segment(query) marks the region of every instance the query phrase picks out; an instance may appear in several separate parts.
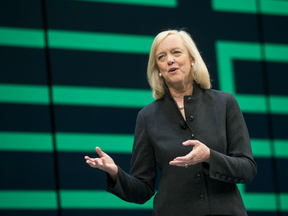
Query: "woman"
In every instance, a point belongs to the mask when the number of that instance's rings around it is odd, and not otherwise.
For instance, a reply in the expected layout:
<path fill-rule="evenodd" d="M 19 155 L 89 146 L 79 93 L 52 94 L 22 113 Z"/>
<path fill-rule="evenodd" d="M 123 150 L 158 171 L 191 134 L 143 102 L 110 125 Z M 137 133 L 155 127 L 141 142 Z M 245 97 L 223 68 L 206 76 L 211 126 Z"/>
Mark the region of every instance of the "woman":
<path fill-rule="evenodd" d="M 193 215 L 197 216 L 212 215 L 247 215 L 242 199 L 237 187 L 236 183 L 249 183 L 256 173 L 256 164 L 253 158 L 248 132 L 243 117 L 236 100 L 231 94 L 210 89 L 211 85 L 208 71 L 191 37 L 185 31 L 162 31 L 155 39 L 152 45 L 148 65 L 148 79 L 153 91 L 153 96 L 156 100 L 141 110 L 138 115 L 135 132 L 130 174 L 125 173 L 121 168 L 117 166 L 111 158 L 97 147 L 96 150 L 100 158 L 85 157 L 87 163 L 92 167 L 101 169 L 107 172 L 107 186 L 106 190 L 129 202 L 144 203 L 154 195 L 157 164 L 163 174 L 159 184 L 159 190 L 154 199 L 153 215 L 158 216 Z"/>

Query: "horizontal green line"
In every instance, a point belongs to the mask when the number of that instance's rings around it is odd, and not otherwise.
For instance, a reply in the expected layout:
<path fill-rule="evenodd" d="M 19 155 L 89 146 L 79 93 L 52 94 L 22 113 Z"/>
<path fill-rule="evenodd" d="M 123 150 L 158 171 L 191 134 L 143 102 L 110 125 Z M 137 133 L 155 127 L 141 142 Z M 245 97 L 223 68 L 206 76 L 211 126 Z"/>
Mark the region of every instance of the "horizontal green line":
<path fill-rule="evenodd" d="M 256 1 L 254 0 L 212 0 L 212 9 L 216 11 L 236 12 L 249 13 L 257 13 L 257 8 Z"/>
<path fill-rule="evenodd" d="M 101 190 L 93 191 L 89 190 L 89 191 L 82 190 L 77 191 L 73 190 L 61 190 L 60 193 L 60 199 L 61 207 L 65 209 L 87 209 L 85 208 L 94 209 L 153 209 L 153 199 L 152 197 L 149 201 L 142 205 L 126 202 L 115 196 L 105 191 L 99 191 Z"/>
<path fill-rule="evenodd" d="M 271 145 L 272 141 L 267 139 L 251 139 L 251 145 L 254 158 L 255 157 L 259 157 L 270 158 L 272 156 L 271 151 Z M 288 158 L 288 154 L 287 152 L 287 156 Z"/>
<path fill-rule="evenodd" d="M 0 84 L 0 102 L 9 103 L 15 103 L 36 104 L 41 104 L 48 105 L 50 100 L 49 97 L 49 90 L 48 86 L 32 85 L 27 85 L 7 84 Z"/>
<path fill-rule="evenodd" d="M 212 9 L 216 11 L 232 12 L 241 13 L 248 13 L 257 14 L 258 10 L 256 0 L 212 0 Z M 287 1 L 279 0 L 260 0 L 260 12 L 261 14 L 274 15 L 287 16 L 288 14 L 288 3 Z"/>
<path fill-rule="evenodd" d="M 53 143 L 52 134 L 50 133 L 35 133 L 15 132 L 0 132 L 0 150 L 5 151 L 39 151 L 52 152 L 53 150 Z"/>
<path fill-rule="evenodd" d="M 273 15 L 288 16 L 288 1 L 282 0 L 261 0 L 260 3 L 260 11 L 262 14 Z"/>
<path fill-rule="evenodd" d="M 72 87 L 66 86 L 53 86 L 52 88 L 53 96 L 53 100 L 54 104 L 69 105 L 101 106 L 124 107 L 141 108 L 145 106 L 154 101 L 151 90 L 130 89 L 110 88 L 99 88 L 95 87 L 95 88 L 71 86 Z"/>
<path fill-rule="evenodd" d="M 109 3 L 124 4 L 137 5 L 150 6 L 167 7 L 173 7 L 173 8 L 177 7 L 178 3 L 177 0 L 75 0 L 78 1 L 83 1 L 98 2 Z"/>
<path fill-rule="evenodd" d="M 251 95 L 247 94 L 245 95 L 239 94 L 235 94 L 235 98 L 236 98 L 242 111 L 242 112 L 255 113 L 267 113 L 266 98 L 265 96 L 257 95 Z"/>
<path fill-rule="evenodd" d="M 154 101 L 151 90 L 132 89 L 108 88 L 89 87 L 71 86 L 53 86 L 52 88 L 54 105 L 68 105 L 91 106 L 125 107 L 130 108 L 141 108 Z M 5 103 L 43 104 L 48 106 L 49 102 L 49 91 L 48 86 L 27 85 L 5 84 L 0 84 L 0 102 Z M 238 102 L 242 112 L 257 113 L 268 113 L 266 102 L 267 97 L 260 95 L 248 95 L 234 94 Z M 270 112 L 274 114 L 288 114 L 288 96 L 276 96 L 270 95 L 269 97 L 271 110 Z"/>
<path fill-rule="evenodd" d="M 152 43 L 154 39 L 154 36 L 124 34 L 110 33 L 88 32 L 56 30 L 50 29 L 47 31 L 48 37 L 48 44 L 49 48 L 61 49 L 84 50 L 93 51 L 116 52 L 126 53 L 145 54 L 149 54 Z M 25 47 L 36 48 L 45 48 L 45 42 L 44 31 L 40 30 L 24 28 L 16 28 L 0 27 L 0 45 L 9 46 Z"/>
<path fill-rule="evenodd" d="M 276 211 L 277 209 L 276 194 L 262 193 L 253 194 L 251 193 L 246 193 L 241 195 L 245 206 L 248 211 Z"/>
<path fill-rule="evenodd" d="M 110 153 L 117 153 L 132 154 L 132 149 L 134 136 L 125 134 L 108 134 L 86 133 L 64 133 L 56 132 L 56 147 L 57 151 L 68 152 L 88 152 L 95 153 L 95 147 L 98 146 L 105 152 Z M 0 142 L 1 140 L 0 150 L 5 151 L 36 151 L 51 152 L 53 151 L 52 134 L 50 133 L 17 132 L 0 132 Z M 288 140 L 283 140 L 255 139 L 251 138 L 251 144 L 254 157 L 270 158 L 272 156 L 271 149 L 271 145 L 273 144 L 275 148 L 275 158 L 288 158 Z"/>
<path fill-rule="evenodd" d="M 133 135 L 113 134 L 98 134 L 64 133 L 56 133 L 56 137 L 57 151 L 76 152 L 91 152 L 95 153 L 95 147 L 97 146 L 101 148 L 104 152 L 113 153 L 122 153 L 131 154 L 132 152 L 133 141 L 134 137 Z"/>
<path fill-rule="evenodd" d="M 279 195 L 280 201 L 280 210 L 283 211 L 288 211 L 288 193 L 283 193 Z"/>
<path fill-rule="evenodd" d="M 48 44 L 50 48 L 63 49 L 83 50 L 98 51 L 113 52 L 130 53 L 145 54 L 149 54 L 152 43 L 154 39 L 154 36 L 134 35 L 123 34 L 109 33 L 99 33 L 87 32 L 65 31 L 56 30 L 48 29 Z"/>
<path fill-rule="evenodd" d="M 288 96 L 269 96 L 270 102 L 270 111 L 271 113 L 284 114 L 288 114 Z"/>
<path fill-rule="evenodd" d="M 239 184 L 237 185 L 240 192 L 241 193 L 244 204 L 247 211 L 277 211 L 277 203 L 276 198 L 277 194 L 275 193 L 248 193 L 247 194 L 246 189 L 244 184 Z"/>
<path fill-rule="evenodd" d="M 145 106 L 154 101 L 151 90 L 132 89 L 108 88 L 87 87 L 71 86 L 52 86 L 53 96 L 53 100 L 54 104 L 61 105 L 71 105 L 94 106 L 128 107 L 133 108 L 141 108 Z M 49 104 L 49 91 L 48 86 L 24 85 L 4 84 L 0 84 L 0 102 L 5 103 L 14 103 L 37 104 Z"/>
<path fill-rule="evenodd" d="M 29 47 L 32 48 L 44 48 L 45 46 L 45 42 L 44 31 L 42 30 L 23 28 L 2 27 L 0 27 L 0 36 L 1 34 L 0 41 L 0 45 L 5 46 Z"/>
<path fill-rule="evenodd" d="M 265 60 L 268 61 L 281 62 L 288 63 L 288 45 L 284 44 L 272 44 L 266 43 L 265 45 L 264 43 Z M 288 1 L 287 2 L 288 4 Z"/>
<path fill-rule="evenodd" d="M 0 190 L 0 208 L 1 210 L 6 209 L 38 209 L 57 210 L 58 208 L 56 191 L 35 191 L 7 190 Z"/>
<path fill-rule="evenodd" d="M 130 210 L 134 209 L 145 210 L 153 209 L 153 196 L 149 201 L 142 205 L 126 202 L 115 196 L 105 191 L 101 190 L 88 191 L 84 190 L 60 190 L 60 201 L 62 209 L 125 209 Z M 25 210 L 29 209 L 54 210 L 58 209 L 57 202 L 57 196 L 56 191 L 38 191 L 4 190 L 0 190 L 0 210 L 6 210 L 19 209 Z M 272 193 L 249 193 L 245 192 L 245 185 L 238 185 L 238 187 L 241 192 L 245 206 L 248 211 L 277 211 L 276 200 L 276 194 Z M 283 193 L 278 196 L 280 197 L 281 211 L 287 211 L 288 194 Z"/>
<path fill-rule="evenodd" d="M 278 158 L 288 158 L 288 140 L 274 140 L 273 142 L 275 150 L 275 157 Z"/>

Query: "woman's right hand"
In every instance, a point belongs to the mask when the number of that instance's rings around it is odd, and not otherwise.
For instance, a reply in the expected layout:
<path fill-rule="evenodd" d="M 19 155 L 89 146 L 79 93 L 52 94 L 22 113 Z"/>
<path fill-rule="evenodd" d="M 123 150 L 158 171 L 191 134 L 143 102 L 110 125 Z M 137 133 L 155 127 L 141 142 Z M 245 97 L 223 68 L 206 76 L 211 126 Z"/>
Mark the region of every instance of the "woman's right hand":
<path fill-rule="evenodd" d="M 107 154 L 102 151 L 99 147 L 96 147 L 96 151 L 98 154 L 100 158 L 90 158 L 89 156 L 85 156 L 86 162 L 86 163 L 90 165 L 91 167 L 100 169 L 109 173 L 112 179 L 116 182 L 117 179 L 118 167 L 115 163 L 113 159 Z"/>

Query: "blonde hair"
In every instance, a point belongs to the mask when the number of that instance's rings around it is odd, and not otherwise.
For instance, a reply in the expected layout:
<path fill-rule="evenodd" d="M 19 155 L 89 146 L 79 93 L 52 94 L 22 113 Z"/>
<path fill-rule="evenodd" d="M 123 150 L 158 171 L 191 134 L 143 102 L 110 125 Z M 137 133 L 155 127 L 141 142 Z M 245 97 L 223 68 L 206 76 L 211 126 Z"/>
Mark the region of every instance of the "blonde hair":
<path fill-rule="evenodd" d="M 164 78 L 159 76 L 158 66 L 156 60 L 156 50 L 159 44 L 169 35 L 175 34 L 180 35 L 190 55 L 194 61 L 194 65 L 191 70 L 192 75 L 194 80 L 204 89 L 210 89 L 211 85 L 209 73 L 205 64 L 194 42 L 191 37 L 188 33 L 184 31 L 172 30 L 167 30 L 169 31 L 164 31 L 158 34 L 155 38 L 152 44 L 149 57 L 147 72 L 148 81 L 151 87 L 153 92 L 153 96 L 156 100 L 160 99 L 164 96 L 165 92 L 165 83 Z"/>

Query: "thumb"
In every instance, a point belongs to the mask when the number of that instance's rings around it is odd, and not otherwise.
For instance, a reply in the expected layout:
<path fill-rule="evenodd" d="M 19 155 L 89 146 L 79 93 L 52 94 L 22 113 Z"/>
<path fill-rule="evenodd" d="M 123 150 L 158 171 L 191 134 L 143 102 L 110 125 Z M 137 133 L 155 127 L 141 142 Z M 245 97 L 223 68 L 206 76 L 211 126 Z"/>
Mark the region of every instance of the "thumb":
<path fill-rule="evenodd" d="M 105 156 L 105 153 L 98 147 L 94 148 L 96 149 L 97 154 L 101 157 Z"/>

